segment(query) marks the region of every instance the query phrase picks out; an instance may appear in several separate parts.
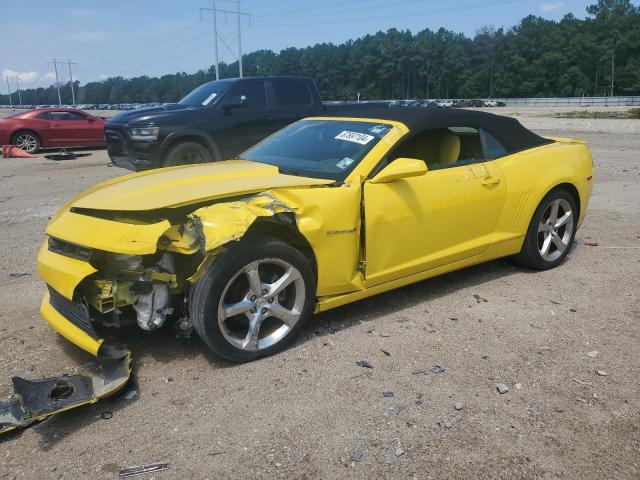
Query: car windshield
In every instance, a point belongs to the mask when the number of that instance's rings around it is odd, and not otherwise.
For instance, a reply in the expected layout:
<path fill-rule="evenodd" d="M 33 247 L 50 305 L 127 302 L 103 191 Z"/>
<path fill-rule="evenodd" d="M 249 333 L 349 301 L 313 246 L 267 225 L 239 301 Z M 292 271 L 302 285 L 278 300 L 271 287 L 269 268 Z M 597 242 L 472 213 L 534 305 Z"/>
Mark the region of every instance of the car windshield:
<path fill-rule="evenodd" d="M 342 181 L 391 128 L 389 124 L 365 122 L 324 120 L 302 120 L 291 125 L 278 132 L 244 153 L 239 158 L 277 166 L 282 173 L 294 175 Z"/>
<path fill-rule="evenodd" d="M 198 87 L 179 101 L 178 103 L 183 105 L 198 106 L 209 106 L 214 100 L 227 91 L 233 82 L 222 80 L 220 81 L 215 81 L 206 83 Z"/>

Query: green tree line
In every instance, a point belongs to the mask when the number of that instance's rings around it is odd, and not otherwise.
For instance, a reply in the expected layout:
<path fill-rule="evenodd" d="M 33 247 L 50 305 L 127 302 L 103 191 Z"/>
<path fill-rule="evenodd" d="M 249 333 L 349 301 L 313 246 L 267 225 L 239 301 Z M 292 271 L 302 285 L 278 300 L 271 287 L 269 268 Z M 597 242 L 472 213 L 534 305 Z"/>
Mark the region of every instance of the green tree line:
<path fill-rule="evenodd" d="M 628 0 L 600 0 L 587 8 L 587 18 L 581 19 L 569 14 L 558 22 L 531 15 L 524 18 L 511 29 L 482 27 L 473 38 L 442 28 L 436 31 L 426 29 L 415 33 L 394 29 L 366 36 L 340 44 L 324 43 L 304 48 L 288 48 L 276 53 L 270 50 L 259 50 L 242 56 L 245 76 L 268 75 L 306 75 L 315 79 L 325 99 L 342 100 L 355 99 L 359 93 L 361 99 L 526 97 L 610 95 L 613 71 L 614 95 L 640 95 L 640 9 Z M 158 77 L 141 76 L 133 78 L 115 77 L 79 86 L 78 103 L 121 103 L 174 102 L 199 85 L 215 78 L 215 69 L 211 67 L 192 74 L 182 72 Z M 23 90 L 22 99 L 25 104 L 57 104 L 57 90 L 52 87 Z M 237 62 L 220 65 L 221 78 L 237 76 Z M 63 103 L 71 103 L 69 83 L 63 89 Z M 0 104 L 9 104 L 8 95 L 2 95 Z"/>

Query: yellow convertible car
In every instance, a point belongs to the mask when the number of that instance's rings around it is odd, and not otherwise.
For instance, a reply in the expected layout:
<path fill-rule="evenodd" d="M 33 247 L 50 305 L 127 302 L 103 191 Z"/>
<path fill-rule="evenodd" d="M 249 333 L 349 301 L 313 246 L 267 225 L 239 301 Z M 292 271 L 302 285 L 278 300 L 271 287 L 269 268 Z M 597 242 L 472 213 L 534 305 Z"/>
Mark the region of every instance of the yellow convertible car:
<path fill-rule="evenodd" d="M 193 329 L 215 353 L 232 361 L 245 362 L 272 354 L 290 345 L 311 315 L 430 277 L 501 257 L 511 256 L 519 263 L 539 270 L 561 265 L 571 248 L 577 228 L 583 221 L 592 187 L 593 161 L 583 141 L 539 137 L 511 118 L 465 110 L 397 109 L 368 110 L 367 119 L 351 116 L 306 118 L 285 128 L 234 159 L 222 162 L 159 169 L 112 179 L 87 190 L 64 206 L 51 220 L 38 259 L 38 271 L 47 286 L 40 313 L 56 331 L 80 347 L 99 357 L 116 358 L 127 352 L 110 339 L 117 327 L 133 323 L 145 330 L 156 330 L 169 319 L 185 331 Z"/>

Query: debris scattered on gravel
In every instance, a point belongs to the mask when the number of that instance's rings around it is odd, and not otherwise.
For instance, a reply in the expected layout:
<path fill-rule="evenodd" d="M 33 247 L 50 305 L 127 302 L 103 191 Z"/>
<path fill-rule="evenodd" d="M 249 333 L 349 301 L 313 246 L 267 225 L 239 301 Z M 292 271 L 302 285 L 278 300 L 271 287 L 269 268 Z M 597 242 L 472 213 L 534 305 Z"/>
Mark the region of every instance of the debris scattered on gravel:
<path fill-rule="evenodd" d="M 558 405 L 559 406 L 555 406 L 554 410 L 558 413 L 562 413 L 564 412 L 564 408 L 563 407 Z"/>
<path fill-rule="evenodd" d="M 484 303 L 488 302 L 488 300 L 484 298 L 477 294 L 474 294 L 473 296 L 476 300 L 477 303 Z"/>
<path fill-rule="evenodd" d="M 449 418 L 447 419 L 446 419 L 443 425 L 445 429 L 449 430 L 450 429 L 454 426 L 454 420 L 450 418 Z"/>
<path fill-rule="evenodd" d="M 113 413 L 110 411 L 105 411 L 99 416 L 104 420 L 108 420 L 112 418 L 113 417 Z"/>
<path fill-rule="evenodd" d="M 388 398 L 394 398 L 395 396 L 394 392 L 389 390 L 383 392 L 383 397 Z"/>
<path fill-rule="evenodd" d="M 20 272 L 9 273 L 9 278 L 13 279 L 31 275 L 30 273 Z"/>
<path fill-rule="evenodd" d="M 364 368 L 373 369 L 374 367 L 371 363 L 365 360 L 361 360 L 356 362 L 356 365 L 361 367 Z"/>
<path fill-rule="evenodd" d="M 391 356 L 391 354 L 387 351 L 383 349 L 379 350 L 386 356 Z"/>
<path fill-rule="evenodd" d="M 354 451 L 351 456 L 351 461 L 358 462 L 362 461 L 364 454 L 362 451 L 358 450 Z"/>
<path fill-rule="evenodd" d="M 587 357 L 592 358 L 596 358 L 599 353 L 599 352 L 595 350 L 586 353 Z"/>
<path fill-rule="evenodd" d="M 498 391 L 500 394 L 504 394 L 508 392 L 509 390 L 509 388 L 506 384 L 502 383 L 501 383 L 496 386 L 496 387 Z"/>
<path fill-rule="evenodd" d="M 393 415 L 397 415 L 405 411 L 407 407 L 403 404 L 398 404 L 393 407 L 391 407 L 389 413 Z"/>
<path fill-rule="evenodd" d="M 138 466 L 124 468 L 120 470 L 119 475 L 120 478 L 124 478 L 129 477 L 155 472 L 166 470 L 170 467 L 170 462 L 166 462 L 160 463 Z"/>
<path fill-rule="evenodd" d="M 600 376 L 607 376 L 608 374 L 609 373 L 604 370 L 600 369 L 597 369 L 596 371 L 595 369 L 595 373 Z"/>
<path fill-rule="evenodd" d="M 446 370 L 441 366 L 436 364 L 432 366 L 431 365 L 430 369 L 433 373 L 440 374 L 444 372 Z"/>
<path fill-rule="evenodd" d="M 595 241 L 585 241 L 583 244 L 586 246 L 592 246 L 594 247 L 599 245 L 599 243 Z"/>
<path fill-rule="evenodd" d="M 401 446 L 399 438 L 395 438 L 393 442 L 395 449 L 395 453 L 396 457 L 398 457 L 402 456 L 405 452 L 405 450 L 401 448 Z"/>
<path fill-rule="evenodd" d="M 418 375 L 427 373 L 429 371 L 426 369 L 416 369 L 411 372 L 414 375 Z"/>
<path fill-rule="evenodd" d="M 520 390 L 522 389 L 522 385 L 521 383 L 517 383 L 513 386 L 515 386 L 516 390 Z"/>
<path fill-rule="evenodd" d="M 453 404 L 453 406 L 456 411 L 460 411 L 461 410 L 464 408 L 464 403 L 460 401 L 455 401 Z"/>
<path fill-rule="evenodd" d="M 585 386 L 591 386 L 592 384 L 591 382 L 579 379 L 574 377 L 573 380 L 575 382 L 580 385 Z"/>

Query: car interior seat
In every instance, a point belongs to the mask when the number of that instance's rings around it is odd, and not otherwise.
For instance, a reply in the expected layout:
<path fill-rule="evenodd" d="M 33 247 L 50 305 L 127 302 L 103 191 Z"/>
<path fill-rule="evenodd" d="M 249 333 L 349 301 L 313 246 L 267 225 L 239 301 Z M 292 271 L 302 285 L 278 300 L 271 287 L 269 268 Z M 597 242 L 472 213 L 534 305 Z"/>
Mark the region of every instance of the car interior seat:
<path fill-rule="evenodd" d="M 451 133 L 446 133 L 441 140 L 438 161 L 438 165 L 446 165 L 457 162 L 459 158 L 461 149 L 461 144 L 459 136 Z"/>

